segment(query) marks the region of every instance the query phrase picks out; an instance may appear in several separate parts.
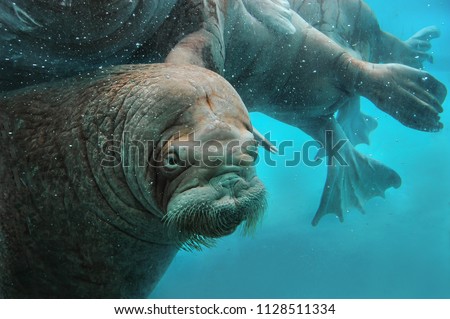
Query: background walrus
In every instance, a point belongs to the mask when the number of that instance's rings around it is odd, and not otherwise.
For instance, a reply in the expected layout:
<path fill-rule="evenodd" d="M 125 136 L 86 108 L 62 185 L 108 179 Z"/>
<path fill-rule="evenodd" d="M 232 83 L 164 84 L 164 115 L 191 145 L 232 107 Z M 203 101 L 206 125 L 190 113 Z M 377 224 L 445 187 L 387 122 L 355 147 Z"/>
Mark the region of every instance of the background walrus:
<path fill-rule="evenodd" d="M 0 296 L 42 298 L 49 297 L 147 297 L 182 244 L 195 248 L 232 232 L 243 222 L 247 230 L 254 226 L 264 207 L 264 187 L 256 176 L 254 166 L 256 144 L 246 109 L 232 87 L 216 73 L 193 66 L 172 66 L 164 64 L 116 67 L 84 80 L 80 78 L 47 86 L 32 87 L 2 97 L 0 104 L 0 242 Z M 176 147 L 177 143 L 193 141 L 200 144 L 211 141 L 216 148 L 226 150 L 223 154 L 211 151 L 215 161 L 213 166 L 202 160 L 203 148 L 196 149 L 196 162 L 190 161 L 187 153 Z M 247 147 L 225 148 L 227 142 Z M 195 132 L 195 141 L 189 138 Z M 116 145 L 107 141 L 120 141 Z"/>

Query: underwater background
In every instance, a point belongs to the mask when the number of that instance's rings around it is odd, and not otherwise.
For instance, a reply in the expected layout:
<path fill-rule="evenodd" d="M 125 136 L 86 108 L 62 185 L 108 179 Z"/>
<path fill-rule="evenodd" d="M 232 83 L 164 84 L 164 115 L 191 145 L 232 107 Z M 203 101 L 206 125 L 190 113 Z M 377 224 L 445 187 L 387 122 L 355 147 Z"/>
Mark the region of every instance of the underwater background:
<path fill-rule="evenodd" d="M 180 251 L 150 298 L 450 298 L 450 104 L 447 96 L 442 117 L 445 128 L 440 133 L 425 133 L 409 129 L 380 111 L 367 100 L 363 100 L 362 111 L 377 118 L 380 126 L 371 134 L 371 145 L 358 145 L 358 149 L 365 154 L 378 160 L 397 171 L 403 179 L 400 189 L 388 189 L 385 199 L 375 198 L 366 203 L 364 216 L 355 209 L 346 214 L 344 223 L 340 223 L 333 215 L 326 215 L 316 227 L 311 226 L 311 221 L 318 207 L 326 175 L 326 166 L 310 167 L 300 164 L 294 167 L 285 167 L 284 161 L 292 158 L 292 151 L 298 150 L 311 138 L 299 130 L 258 113 L 252 113 L 253 124 L 263 133 L 270 132 L 272 141 L 294 140 L 294 146 L 283 155 L 272 155 L 278 165 L 270 166 L 260 160 L 257 167 L 259 176 L 268 189 L 268 208 L 264 218 L 254 234 L 244 237 L 240 231 L 218 241 L 216 247 L 197 252 Z M 391 33 L 404 40 L 425 26 L 436 25 L 441 29 L 441 37 L 432 41 L 433 46 L 434 64 L 426 64 L 426 70 L 450 88 L 450 0 L 365 0 L 375 13 L 383 30 Z"/>

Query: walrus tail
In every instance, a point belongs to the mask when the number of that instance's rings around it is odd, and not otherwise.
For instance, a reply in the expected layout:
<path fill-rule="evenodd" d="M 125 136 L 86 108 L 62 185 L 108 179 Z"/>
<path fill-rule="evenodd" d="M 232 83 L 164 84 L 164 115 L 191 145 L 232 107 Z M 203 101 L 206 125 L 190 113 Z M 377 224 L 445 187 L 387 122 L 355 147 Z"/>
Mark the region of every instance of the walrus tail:
<path fill-rule="evenodd" d="M 386 190 L 391 187 L 398 188 L 401 184 L 401 178 L 396 172 L 379 162 L 369 158 L 356 151 L 350 143 L 342 151 L 342 157 L 346 163 L 334 163 L 328 167 L 328 173 L 319 208 L 312 222 L 313 226 L 317 225 L 321 218 L 327 214 L 335 214 L 342 223 L 344 216 L 344 212 L 348 212 L 352 208 L 356 208 L 363 212 L 363 203 L 374 197 L 379 196 L 384 198 Z"/>

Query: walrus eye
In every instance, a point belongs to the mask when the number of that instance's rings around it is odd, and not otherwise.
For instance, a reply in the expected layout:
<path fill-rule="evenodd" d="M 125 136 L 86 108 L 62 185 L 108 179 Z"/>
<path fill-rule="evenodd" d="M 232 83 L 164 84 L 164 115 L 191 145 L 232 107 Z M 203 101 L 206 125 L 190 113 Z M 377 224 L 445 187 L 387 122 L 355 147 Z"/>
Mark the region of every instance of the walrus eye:
<path fill-rule="evenodd" d="M 172 171 L 179 168 L 180 166 L 180 160 L 177 153 L 175 152 L 169 152 L 164 160 L 164 166 L 166 170 L 171 171 Z"/>

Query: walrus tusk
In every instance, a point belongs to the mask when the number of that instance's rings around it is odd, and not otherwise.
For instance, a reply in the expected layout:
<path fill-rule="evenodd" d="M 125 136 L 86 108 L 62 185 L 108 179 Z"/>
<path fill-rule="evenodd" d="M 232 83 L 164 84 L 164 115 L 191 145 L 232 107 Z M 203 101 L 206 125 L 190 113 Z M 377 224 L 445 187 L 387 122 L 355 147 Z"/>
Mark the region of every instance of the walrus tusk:
<path fill-rule="evenodd" d="M 256 141 L 268 151 L 275 154 L 276 153 L 278 153 L 278 150 L 275 145 L 274 145 L 260 133 L 257 129 L 253 128 L 253 133 L 256 140 Z"/>

